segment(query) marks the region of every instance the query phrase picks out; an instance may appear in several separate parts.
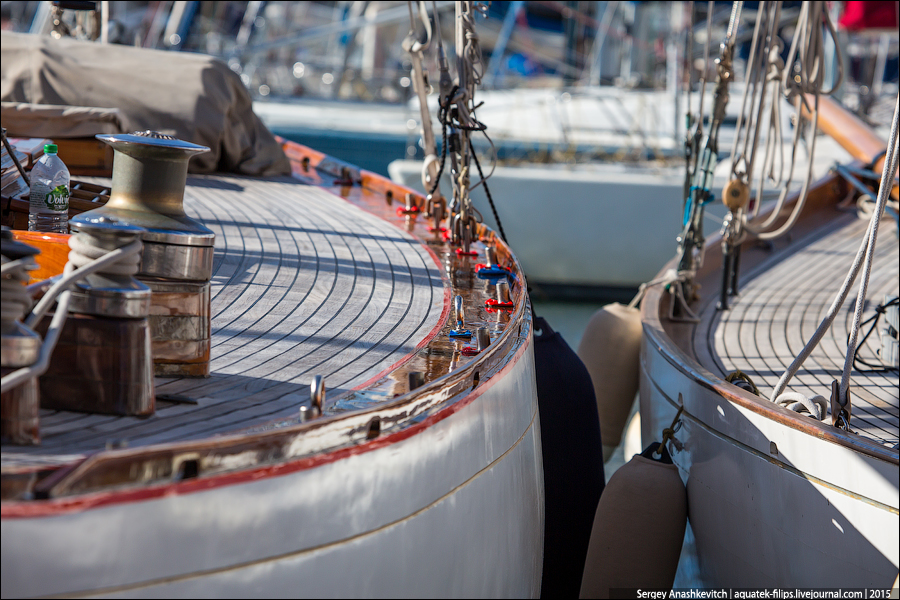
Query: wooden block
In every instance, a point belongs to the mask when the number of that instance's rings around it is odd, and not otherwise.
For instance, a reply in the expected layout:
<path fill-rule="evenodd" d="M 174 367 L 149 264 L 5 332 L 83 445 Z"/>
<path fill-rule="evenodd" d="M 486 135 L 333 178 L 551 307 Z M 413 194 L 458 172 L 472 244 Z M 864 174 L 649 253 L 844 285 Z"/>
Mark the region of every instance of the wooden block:
<path fill-rule="evenodd" d="M 113 149 L 107 144 L 92 137 L 90 138 L 82 138 L 60 139 L 56 140 L 58 148 L 58 155 L 66 165 L 72 175 L 111 176 L 113 160 Z"/>

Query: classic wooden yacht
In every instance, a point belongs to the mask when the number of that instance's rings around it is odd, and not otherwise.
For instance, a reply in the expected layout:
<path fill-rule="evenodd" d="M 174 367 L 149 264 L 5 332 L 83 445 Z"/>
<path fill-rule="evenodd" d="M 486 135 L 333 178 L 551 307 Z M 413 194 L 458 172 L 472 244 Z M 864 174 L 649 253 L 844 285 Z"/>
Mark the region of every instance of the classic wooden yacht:
<path fill-rule="evenodd" d="M 900 473 L 898 461 L 897 300 L 898 291 L 897 180 L 897 108 L 888 144 L 831 100 L 804 89 L 794 100 L 812 110 L 822 131 L 838 140 L 857 160 L 850 166 L 836 166 L 830 175 L 757 219 L 742 220 L 748 198 L 740 180 L 724 193 L 732 214 L 720 234 L 673 260 L 647 288 L 641 306 L 640 407 L 643 440 L 657 439 L 665 427 L 675 430 L 666 446 L 686 485 L 691 535 L 686 542 L 680 567 L 695 567 L 695 584 L 744 587 L 890 587 L 897 577 L 900 554 Z M 766 231 L 781 231 L 792 224 L 789 237 L 767 236 Z M 812 16 L 805 26 L 822 27 L 820 17 Z M 736 225 L 746 226 L 744 237 L 734 234 Z M 806 63 L 795 81 L 809 76 Z M 687 226 L 682 240 L 694 234 Z"/>
<path fill-rule="evenodd" d="M 4 325 L 2 487 L 2 596 L 381 596 L 440 597 L 537 596 L 541 585 L 544 497 L 530 307 L 518 261 L 493 231 L 470 220 L 463 247 L 424 197 L 388 180 L 281 139 L 290 175 L 187 174 L 189 158 L 212 148 L 211 166 L 240 165 L 269 132 L 228 129 L 228 120 L 249 110 L 249 97 L 224 63 L 205 57 L 117 47 L 115 62 L 104 45 L 3 33 L 4 88 L 16 75 L 7 51 L 26 61 L 17 75 L 59 73 L 91 86 L 27 89 L 17 108 L 35 114 L 38 104 L 71 104 L 65 93 L 95 94 L 105 127 L 168 116 L 148 95 L 157 86 L 190 115 L 180 127 L 203 129 L 213 92 L 185 102 L 177 86 L 195 85 L 234 94 L 224 126 L 205 129 L 227 138 L 207 146 L 173 135 L 104 130 L 101 141 L 113 149 L 112 177 L 87 177 L 73 166 L 72 236 L 21 231 L 29 207 L 21 196 L 3 197 L 4 224 L 15 227 L 11 237 L 4 236 L 4 320 L 10 290 L 27 277 L 33 248 L 40 249 L 28 291 L 51 299 L 65 281 L 114 259 L 61 295 L 53 319 L 24 311 Z M 7 340 L 25 328 L 59 342 L 41 374 L 34 339 L 11 341 L 21 351 L 7 359 Z M 79 269 L 63 267 L 71 245 Z M 177 72 L 172 85 L 154 75 Z M 123 96 L 147 110 L 136 115 Z M 237 159 L 227 151 L 237 138 Z M 108 89 L 125 87 L 105 101 Z M 40 53 L 46 64 L 29 62 Z"/>

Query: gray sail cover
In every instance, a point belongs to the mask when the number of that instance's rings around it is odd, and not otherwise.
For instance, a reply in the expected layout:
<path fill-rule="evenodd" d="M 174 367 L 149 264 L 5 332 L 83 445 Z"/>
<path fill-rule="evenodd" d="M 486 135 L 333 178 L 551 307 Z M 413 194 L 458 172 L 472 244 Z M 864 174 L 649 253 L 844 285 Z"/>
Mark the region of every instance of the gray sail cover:
<path fill-rule="evenodd" d="M 209 147 L 212 152 L 193 157 L 189 171 L 196 173 L 223 171 L 249 175 L 290 174 L 290 164 L 275 138 L 252 111 L 252 101 L 240 78 L 223 61 L 207 55 L 172 52 L 24 34 L 3 31 L 0 94 L 3 105 L 3 125 L 12 137 L 75 137 L 109 132 L 110 127 L 121 127 L 121 132 L 154 130 Z M 97 131 L 91 132 L 91 115 L 100 117 L 105 111 L 93 110 L 68 111 L 79 123 L 65 123 L 66 107 L 86 107 L 90 109 L 117 109 L 116 116 L 97 118 Z M 53 112 L 53 106 L 61 116 L 41 119 L 40 110 Z"/>

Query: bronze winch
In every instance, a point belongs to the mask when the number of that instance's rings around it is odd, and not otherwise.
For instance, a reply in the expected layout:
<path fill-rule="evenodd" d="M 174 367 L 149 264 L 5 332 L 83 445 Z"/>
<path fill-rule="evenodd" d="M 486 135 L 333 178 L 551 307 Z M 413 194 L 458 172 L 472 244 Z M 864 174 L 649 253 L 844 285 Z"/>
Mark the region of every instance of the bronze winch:
<path fill-rule="evenodd" d="M 150 325 L 155 374 L 159 376 L 208 376 L 210 355 L 210 294 L 215 234 L 203 225 L 185 214 L 183 204 L 189 159 L 210 149 L 154 132 L 147 131 L 130 134 L 105 134 L 96 136 L 114 149 L 113 171 L 110 200 L 106 205 L 83 214 L 87 217 L 103 215 L 144 228 L 140 269 L 136 278 L 152 290 Z"/>

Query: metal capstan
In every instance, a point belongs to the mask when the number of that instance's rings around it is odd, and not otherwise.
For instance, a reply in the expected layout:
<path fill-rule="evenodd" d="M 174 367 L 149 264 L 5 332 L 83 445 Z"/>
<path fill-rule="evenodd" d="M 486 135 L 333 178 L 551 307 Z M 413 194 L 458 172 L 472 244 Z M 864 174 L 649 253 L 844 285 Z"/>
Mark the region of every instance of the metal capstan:
<path fill-rule="evenodd" d="M 150 321 L 155 371 L 157 376 L 208 376 L 210 345 L 210 290 L 215 234 L 202 224 L 186 215 L 183 204 L 189 159 L 195 155 L 209 151 L 207 147 L 187 142 L 156 132 L 146 131 L 129 134 L 96 135 L 115 150 L 110 201 L 104 206 L 87 212 L 73 219 L 73 225 L 98 216 L 111 217 L 121 223 L 142 227 L 143 249 L 137 278 L 153 291 Z"/>

